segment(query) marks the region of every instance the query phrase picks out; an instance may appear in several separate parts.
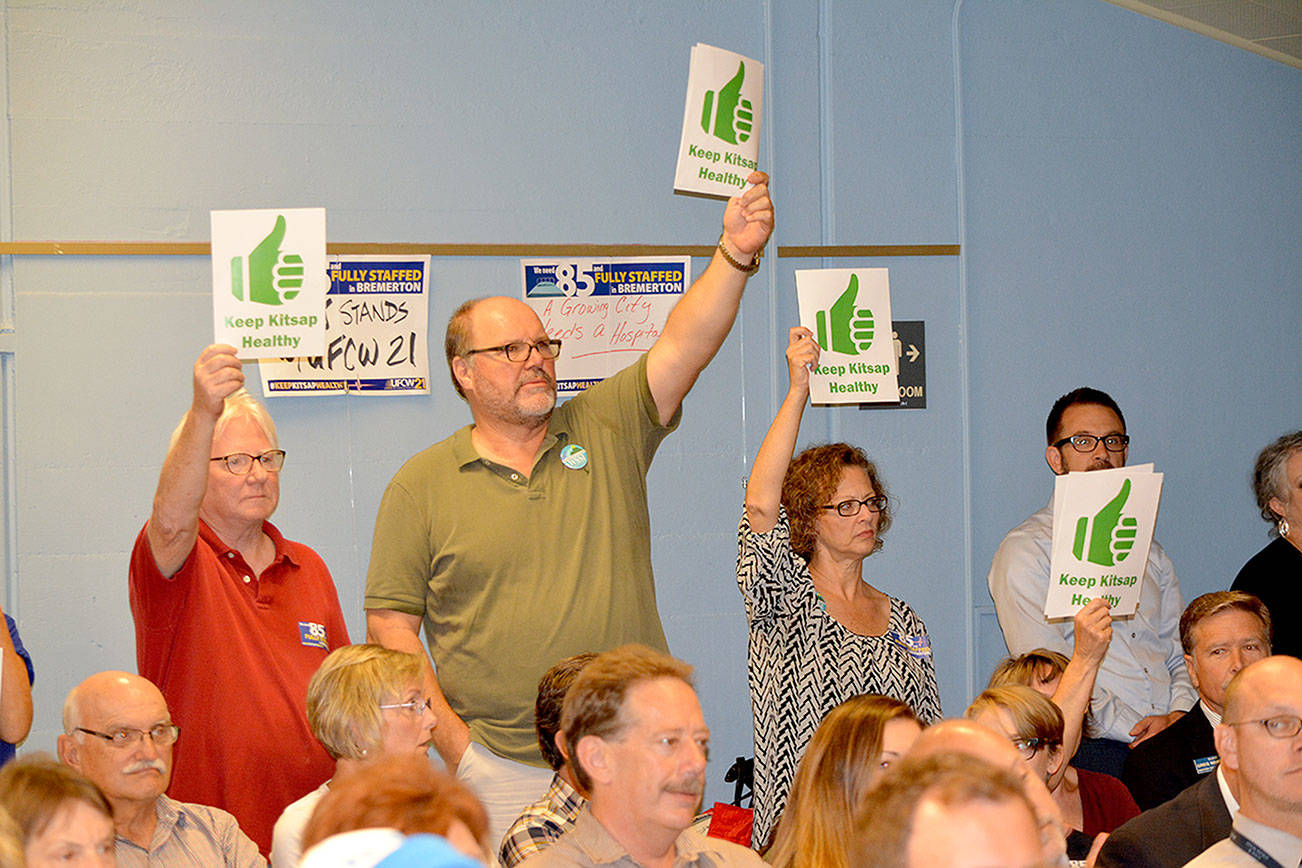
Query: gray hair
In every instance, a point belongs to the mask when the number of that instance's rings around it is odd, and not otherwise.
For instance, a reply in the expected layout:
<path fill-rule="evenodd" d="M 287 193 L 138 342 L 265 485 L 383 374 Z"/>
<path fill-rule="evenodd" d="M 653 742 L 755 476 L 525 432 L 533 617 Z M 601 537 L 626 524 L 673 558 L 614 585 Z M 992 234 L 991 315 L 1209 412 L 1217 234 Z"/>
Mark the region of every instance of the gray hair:
<path fill-rule="evenodd" d="M 240 416 L 248 416 L 261 428 L 273 448 L 279 448 L 275 425 L 264 404 L 246 390 L 246 388 L 242 387 L 225 398 L 222 412 L 218 418 L 214 432 L 214 440 L 221 435 L 231 420 Z M 174 447 L 189 414 L 188 409 L 174 429 L 169 442 L 169 450 Z"/>
<path fill-rule="evenodd" d="M 1272 525 L 1271 534 L 1277 534 L 1274 526 L 1280 518 L 1270 507 L 1270 499 L 1291 500 L 1285 473 L 1284 465 L 1293 454 L 1302 450 L 1302 430 L 1281 436 L 1262 450 L 1257 457 L 1252 478 L 1253 489 L 1262 518 Z"/>

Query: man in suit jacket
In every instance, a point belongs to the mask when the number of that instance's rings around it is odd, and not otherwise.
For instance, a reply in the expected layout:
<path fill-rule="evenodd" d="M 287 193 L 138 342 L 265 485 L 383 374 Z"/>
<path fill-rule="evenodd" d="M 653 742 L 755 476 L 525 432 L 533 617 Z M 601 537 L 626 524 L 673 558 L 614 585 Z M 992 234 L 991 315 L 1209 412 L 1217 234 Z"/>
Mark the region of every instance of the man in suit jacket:
<path fill-rule="evenodd" d="M 1198 704 L 1174 724 L 1133 748 L 1125 760 L 1122 778 L 1142 810 L 1148 810 L 1168 801 L 1216 768 L 1219 759 L 1213 742 L 1213 728 L 1220 723 L 1229 678 L 1250 663 L 1270 655 L 1271 616 L 1259 599 L 1243 592 L 1219 591 L 1199 596 L 1188 605 L 1180 620 L 1180 633 L 1186 667 L 1199 696 Z"/>
<path fill-rule="evenodd" d="M 1095 868 L 1180 868 L 1211 845 L 1230 836 L 1232 815 L 1237 809 L 1237 778 L 1234 771 L 1222 767 L 1217 773 L 1206 776 L 1174 798 L 1127 821 L 1110 835 L 1099 853 Z"/>

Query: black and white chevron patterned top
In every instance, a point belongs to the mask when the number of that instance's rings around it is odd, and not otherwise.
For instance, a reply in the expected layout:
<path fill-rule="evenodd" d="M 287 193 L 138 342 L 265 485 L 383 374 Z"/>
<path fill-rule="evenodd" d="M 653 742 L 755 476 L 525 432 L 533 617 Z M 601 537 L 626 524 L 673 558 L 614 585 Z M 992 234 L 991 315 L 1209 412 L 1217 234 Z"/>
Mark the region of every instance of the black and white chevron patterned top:
<path fill-rule="evenodd" d="M 910 705 L 924 725 L 940 719 L 941 711 L 930 644 L 924 624 L 907 603 L 891 596 L 888 631 L 882 636 L 865 636 L 849 631 L 827 613 L 824 602 L 815 589 L 806 563 L 791 548 L 789 523 L 784 509 L 776 526 L 766 534 L 752 533 L 744 510 L 739 529 L 738 582 L 746 607 L 750 631 L 748 669 L 754 726 L 754 845 L 764 844 L 785 805 L 796 767 L 822 717 L 840 702 L 863 693 L 886 694 Z"/>

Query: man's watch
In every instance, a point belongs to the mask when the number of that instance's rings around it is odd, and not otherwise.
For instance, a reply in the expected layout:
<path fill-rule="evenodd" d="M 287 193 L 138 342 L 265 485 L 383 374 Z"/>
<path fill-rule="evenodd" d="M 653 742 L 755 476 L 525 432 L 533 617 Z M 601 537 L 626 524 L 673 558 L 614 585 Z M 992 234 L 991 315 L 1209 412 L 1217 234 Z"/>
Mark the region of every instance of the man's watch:
<path fill-rule="evenodd" d="M 743 265 L 734 259 L 727 250 L 723 242 L 723 235 L 721 234 L 717 247 L 720 252 L 727 263 L 736 269 L 748 275 L 754 275 L 759 269 L 764 247 L 762 247 L 753 254 L 752 262 L 748 265 Z"/>

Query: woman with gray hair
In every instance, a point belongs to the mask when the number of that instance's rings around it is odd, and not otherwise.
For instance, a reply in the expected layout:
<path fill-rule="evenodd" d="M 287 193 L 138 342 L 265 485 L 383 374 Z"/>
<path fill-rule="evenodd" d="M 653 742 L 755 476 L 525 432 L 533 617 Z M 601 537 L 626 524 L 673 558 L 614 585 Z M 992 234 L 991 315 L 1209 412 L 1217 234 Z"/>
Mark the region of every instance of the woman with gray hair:
<path fill-rule="evenodd" d="M 429 746 L 435 721 L 423 685 L 423 661 L 418 656 L 372 644 L 357 644 L 340 647 L 327 656 L 307 685 L 306 716 L 314 735 L 335 760 L 335 777 L 352 772 L 381 757 L 416 754 L 423 756 Z M 329 791 L 331 780 L 287 807 L 274 826 L 271 860 L 273 868 L 293 868 L 300 862 L 304 829 L 318 802 Z"/>
<path fill-rule="evenodd" d="M 1302 633 L 1296 620 L 1302 613 L 1302 430 L 1282 436 L 1262 450 L 1257 457 L 1253 475 L 1253 486 L 1257 504 L 1263 519 L 1271 525 L 1270 534 L 1276 537 L 1243 566 L 1232 585 L 1232 589 L 1251 593 L 1265 603 L 1275 623 L 1273 650 L 1277 654 L 1302 656 Z"/>

